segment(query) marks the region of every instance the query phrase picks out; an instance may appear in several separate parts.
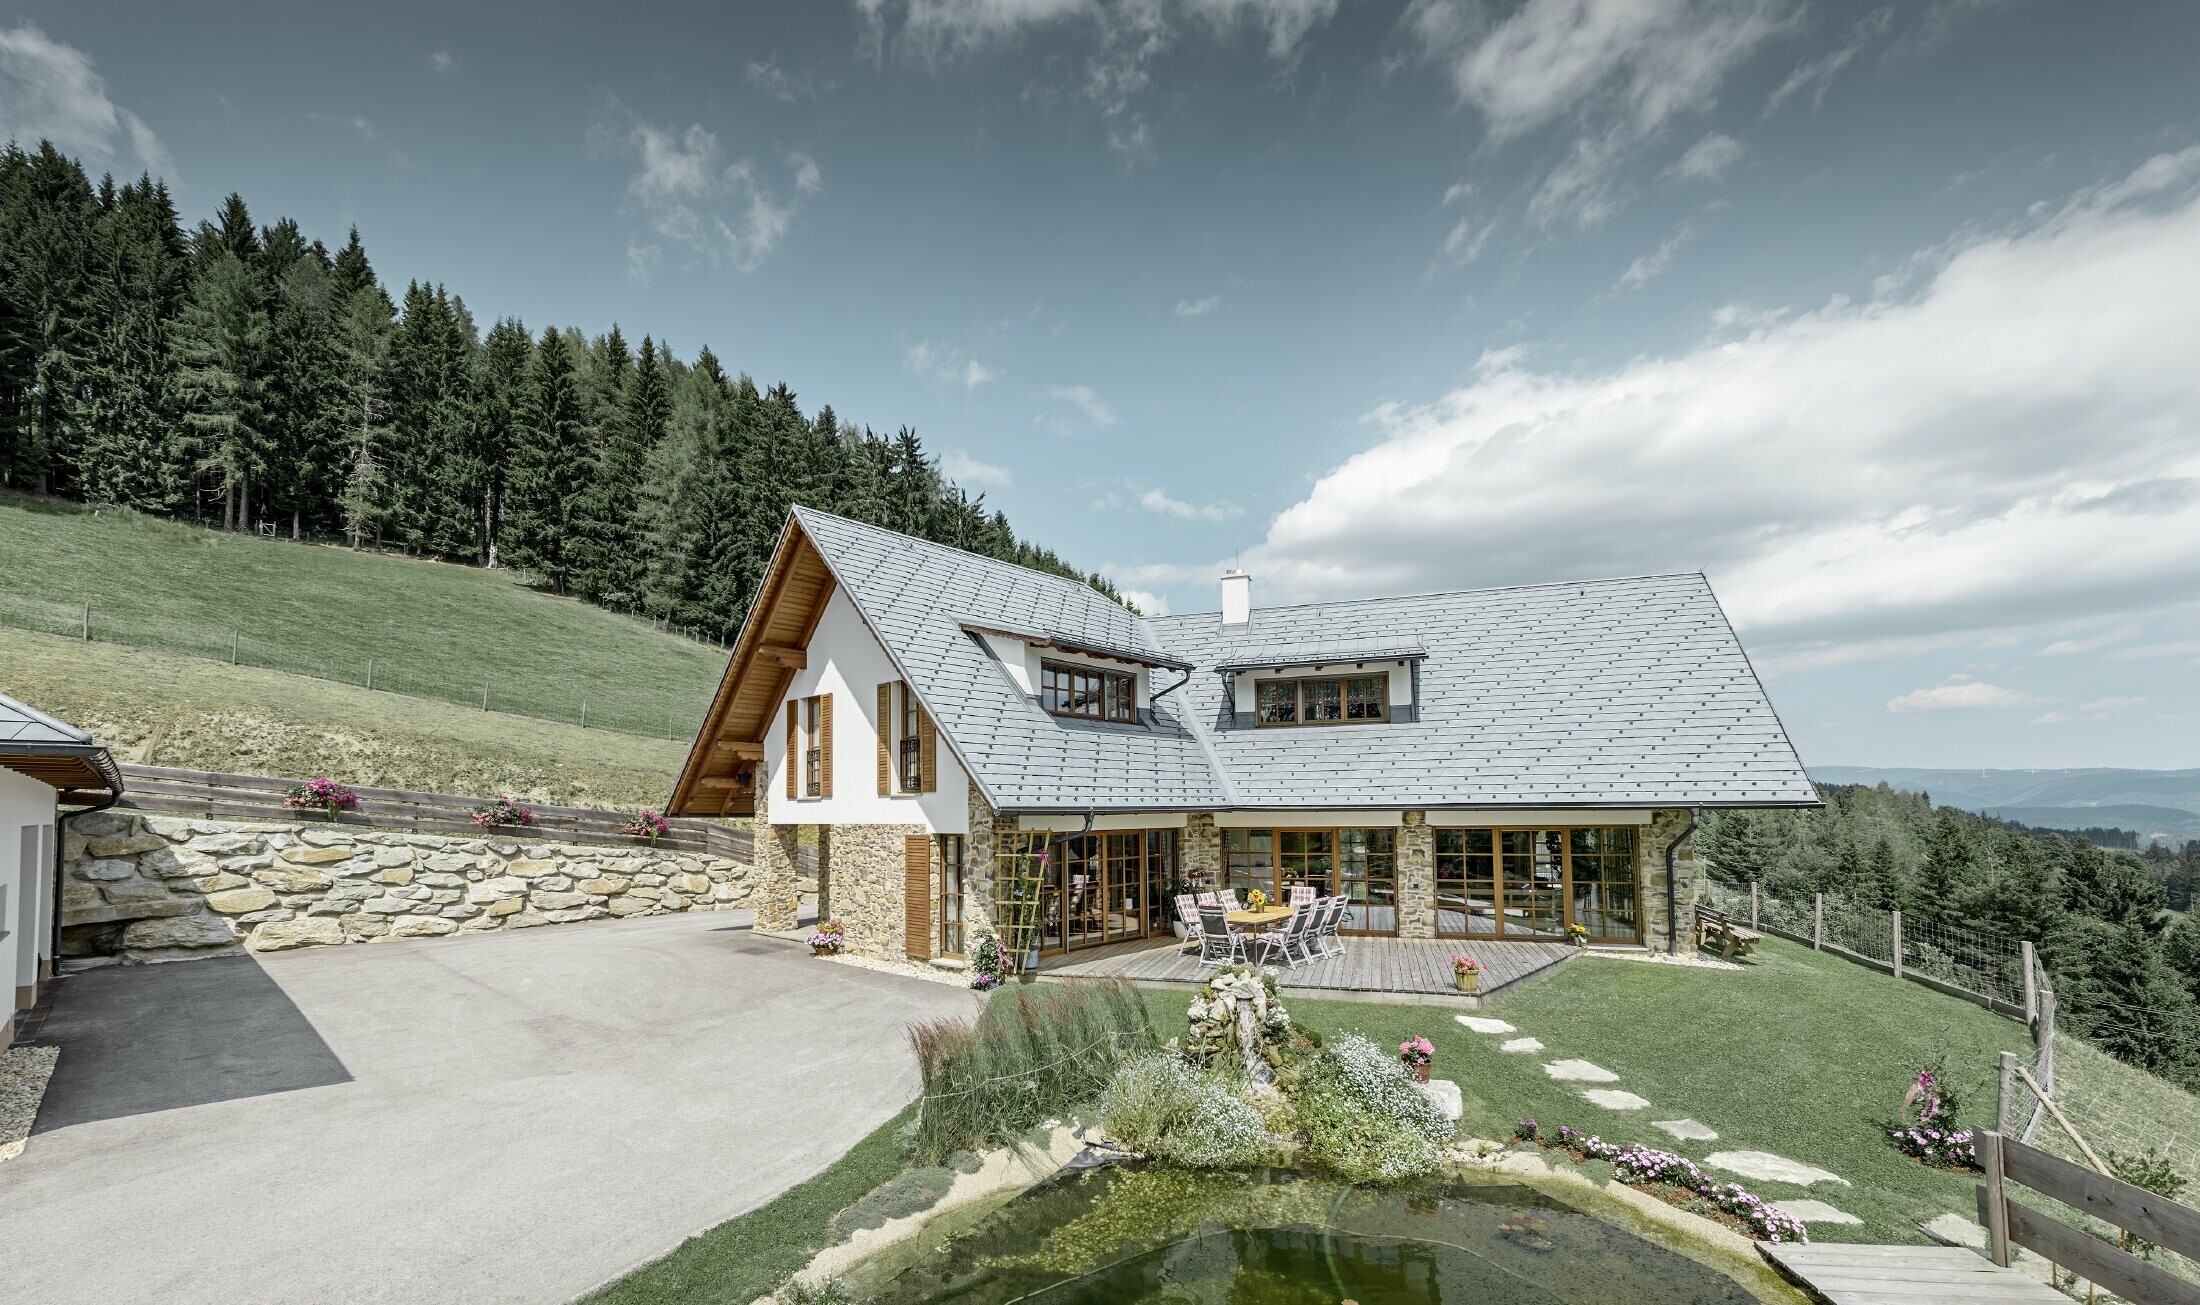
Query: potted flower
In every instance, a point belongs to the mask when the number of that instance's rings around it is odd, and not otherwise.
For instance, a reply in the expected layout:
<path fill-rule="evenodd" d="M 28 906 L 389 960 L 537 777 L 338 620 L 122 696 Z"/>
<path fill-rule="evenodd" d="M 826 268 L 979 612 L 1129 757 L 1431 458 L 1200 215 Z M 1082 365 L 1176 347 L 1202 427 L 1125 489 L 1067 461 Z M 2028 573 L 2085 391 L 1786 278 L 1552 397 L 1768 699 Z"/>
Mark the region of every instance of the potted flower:
<path fill-rule="evenodd" d="M 663 815 L 653 809 L 641 809 L 620 831 L 626 835 L 640 837 L 653 846 L 659 837 L 670 831 L 669 823 Z"/>
<path fill-rule="evenodd" d="M 507 792 L 494 801 L 474 810 L 471 819 L 479 826 L 486 829 L 530 826 L 534 823 L 534 815 L 531 809 L 523 805 L 511 794 Z"/>
<path fill-rule="evenodd" d="M 1001 985 L 1004 957 L 999 939 L 992 932 L 978 935 L 969 957 L 970 987 L 978 991 L 989 991 Z"/>
<path fill-rule="evenodd" d="M 1472 994 L 1478 992 L 1481 969 L 1480 963 L 1470 956 L 1455 954 L 1450 958 L 1455 977 L 1455 988 L 1462 993 Z"/>
<path fill-rule="evenodd" d="M 286 806 L 294 810 L 322 812 L 329 822 L 336 822 L 342 812 L 356 808 L 359 799 L 348 787 L 325 777 L 318 777 L 287 790 L 283 800 Z"/>
<path fill-rule="evenodd" d="M 1269 903 L 1268 896 L 1263 889 L 1255 888 L 1249 891 L 1245 899 L 1246 909 L 1253 911 L 1265 910 Z"/>
<path fill-rule="evenodd" d="M 1433 1057 L 1433 1044 L 1424 1036 L 1416 1036 L 1399 1045 L 1399 1057 L 1416 1082 L 1429 1082 L 1431 1064 Z"/>
<path fill-rule="evenodd" d="M 1586 927 L 1578 923 L 1568 924 L 1566 931 L 1566 935 L 1569 941 L 1578 949 L 1586 949 L 1588 937 Z"/>
<path fill-rule="evenodd" d="M 814 956 L 828 956 L 839 953 L 843 948 L 844 936 L 840 922 L 836 919 L 823 922 L 818 928 L 807 936 L 806 941 L 811 948 Z"/>

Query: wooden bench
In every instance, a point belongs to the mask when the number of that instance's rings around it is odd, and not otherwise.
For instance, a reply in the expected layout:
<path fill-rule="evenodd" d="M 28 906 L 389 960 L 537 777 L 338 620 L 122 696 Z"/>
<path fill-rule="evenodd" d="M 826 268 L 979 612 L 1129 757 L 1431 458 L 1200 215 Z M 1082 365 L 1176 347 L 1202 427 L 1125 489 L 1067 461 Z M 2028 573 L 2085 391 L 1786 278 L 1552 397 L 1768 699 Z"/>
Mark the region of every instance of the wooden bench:
<path fill-rule="evenodd" d="M 1747 955 L 1762 939 L 1762 934 L 1735 924 L 1726 912 L 1698 904 L 1695 909 L 1699 948 L 1716 948 L 1722 958 L 1730 960 L 1737 955 Z"/>

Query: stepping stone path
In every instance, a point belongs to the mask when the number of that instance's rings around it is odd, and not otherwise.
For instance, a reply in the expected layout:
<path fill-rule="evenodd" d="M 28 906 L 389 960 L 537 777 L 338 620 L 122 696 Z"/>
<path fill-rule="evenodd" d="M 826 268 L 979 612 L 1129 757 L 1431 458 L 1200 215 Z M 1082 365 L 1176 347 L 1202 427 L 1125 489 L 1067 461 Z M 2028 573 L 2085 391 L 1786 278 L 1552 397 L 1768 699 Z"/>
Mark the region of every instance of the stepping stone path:
<path fill-rule="evenodd" d="M 1700 1141 L 1717 1139 L 1719 1135 L 1709 1127 L 1692 1119 L 1652 1121 L 1653 1126 L 1678 1139 Z"/>
<path fill-rule="evenodd" d="M 1742 1150 L 1716 1152 L 1705 1157 L 1705 1164 L 1748 1178 L 1807 1186 L 1826 1181 L 1850 1187 L 1849 1181 L 1829 1171 L 1763 1151 Z"/>
<path fill-rule="evenodd" d="M 1623 1090 L 1603 1089 L 1587 1089 L 1581 1094 L 1590 1102 L 1608 1109 L 1623 1111 L 1645 1109 L 1652 1103 L 1638 1095 Z"/>
<path fill-rule="evenodd" d="M 1811 1198 L 1773 1202 L 1773 1208 L 1789 1215 L 1806 1224 L 1822 1223 L 1850 1225 L 1858 1225 L 1863 1222 L 1860 1218 L 1823 1202 Z"/>
<path fill-rule="evenodd" d="M 1471 1032 L 1487 1034 L 1509 1034 L 1517 1031 L 1514 1025 L 1499 1019 L 1461 1015 L 1455 1017 L 1456 1021 Z"/>
<path fill-rule="evenodd" d="M 1523 1037 L 1506 1041 L 1500 1044 L 1499 1050 L 1508 1053 L 1529 1053 L 1538 1052 L 1544 1049 L 1544 1044 L 1532 1037 Z"/>
<path fill-rule="evenodd" d="M 1561 1081 L 1598 1083 L 1612 1083 L 1618 1081 L 1618 1076 L 1610 1071 L 1585 1060 L 1567 1059 L 1546 1063 L 1541 1067 L 1548 1077 Z"/>
<path fill-rule="evenodd" d="M 1446 1118 L 1455 1121 L 1461 1119 L 1463 1108 L 1461 1089 L 1457 1081 L 1437 1079 L 1426 1083 L 1415 1083 L 1416 1089 L 1433 1101 Z"/>

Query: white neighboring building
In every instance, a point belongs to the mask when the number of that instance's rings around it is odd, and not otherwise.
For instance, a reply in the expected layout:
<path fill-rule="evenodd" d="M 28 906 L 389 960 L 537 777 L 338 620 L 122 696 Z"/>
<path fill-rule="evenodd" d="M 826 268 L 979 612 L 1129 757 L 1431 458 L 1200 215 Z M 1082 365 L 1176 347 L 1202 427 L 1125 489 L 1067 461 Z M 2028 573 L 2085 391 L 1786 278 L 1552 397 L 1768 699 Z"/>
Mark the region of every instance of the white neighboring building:
<path fill-rule="evenodd" d="M 112 805 L 122 793 L 122 778 L 107 750 L 83 731 L 0 693 L 0 983 L 9 989 L 8 1019 L 0 1023 L 0 1049 L 12 1043 L 19 1015 L 37 1004 L 40 987 L 54 977 L 57 934 L 59 828 L 68 817 Z"/>

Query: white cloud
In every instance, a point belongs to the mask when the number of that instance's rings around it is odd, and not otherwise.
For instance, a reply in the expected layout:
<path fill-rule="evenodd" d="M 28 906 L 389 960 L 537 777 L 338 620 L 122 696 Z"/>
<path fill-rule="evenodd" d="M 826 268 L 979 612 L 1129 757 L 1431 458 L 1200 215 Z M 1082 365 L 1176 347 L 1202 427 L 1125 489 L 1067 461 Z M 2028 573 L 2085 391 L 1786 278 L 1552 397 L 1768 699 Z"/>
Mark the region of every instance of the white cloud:
<path fill-rule="evenodd" d="M 1668 271 L 1679 249 L 1695 237 L 1696 227 L 1694 223 L 1685 223 L 1670 235 L 1654 250 L 1635 259 L 1621 276 L 1615 288 L 1622 291 L 1636 289 Z"/>
<path fill-rule="evenodd" d="M 457 62 L 452 52 L 447 49 L 439 49 L 430 53 L 428 59 L 431 69 L 438 74 L 449 74 L 456 70 Z"/>
<path fill-rule="evenodd" d="M 1790 315 L 1790 308 L 1759 309 L 1742 303 L 1728 303 L 1714 310 L 1711 317 L 1714 328 L 1720 330 L 1740 329 L 1752 332 L 1768 329 L 1778 324 Z"/>
<path fill-rule="evenodd" d="M 998 372 L 956 346 L 924 339 L 906 347 L 904 354 L 904 368 L 911 374 L 925 377 L 947 384 L 960 385 L 967 391 L 973 391 L 982 385 L 998 379 Z"/>
<path fill-rule="evenodd" d="M 1474 191 L 1474 186 L 1468 182 L 1462 181 L 1454 183 L 1446 188 L 1442 198 L 1442 206 L 1448 207 L 1471 196 Z"/>
<path fill-rule="evenodd" d="M 2170 657 L 2182 657 L 2200 653 L 2200 640 L 2178 640 L 2130 647 L 2116 650 L 2108 655 L 2108 660 L 2117 661 L 2143 660 Z M 2200 541 L 2195 541 L 2196 546 L 2200 546 Z"/>
<path fill-rule="evenodd" d="M 749 84 L 767 97 L 789 104 L 818 99 L 834 89 L 834 82 L 820 74 L 791 72 L 780 66 L 775 55 L 763 60 L 749 60 L 744 67 L 744 78 Z"/>
<path fill-rule="evenodd" d="M 1441 246 L 1442 259 L 1454 265 L 1464 265 L 1478 258 L 1497 226 L 1497 222 L 1476 223 L 1470 216 L 1463 216 L 1454 225 Z"/>
<path fill-rule="evenodd" d="M 63 153 L 105 165 L 115 160 L 124 137 L 130 152 L 145 170 L 175 180 L 174 162 L 150 126 L 135 114 L 114 104 L 90 57 L 79 49 L 48 37 L 34 24 L 26 22 L 0 31 L 0 139 L 12 138 L 28 149 L 47 138 Z"/>
<path fill-rule="evenodd" d="M 2100 723 L 2144 706 L 2146 701 L 2143 697 L 2132 695 L 2118 695 L 2098 698 L 2082 703 L 2076 710 L 2052 710 L 2033 718 L 2030 723 L 2037 725 L 2056 725 L 2080 723 Z"/>
<path fill-rule="evenodd" d="M 361 115 L 342 116 L 308 113 L 306 117 L 311 121 L 339 126 L 356 135 L 362 145 L 383 156 L 393 171 L 402 171 L 410 167 L 409 155 L 388 138 L 372 121 Z"/>
<path fill-rule="evenodd" d="M 1714 132 L 1706 135 L 1689 148 L 1675 164 L 1675 171 L 1684 178 L 1700 180 L 1715 180 L 1744 152 L 1741 144 L 1732 137 L 1721 133 Z"/>
<path fill-rule="evenodd" d="M 1896 714 L 1963 710 L 1992 710 L 2034 705 L 2040 701 L 2037 695 L 1984 682 L 1962 674 L 1955 674 L 1935 686 L 1906 693 L 1886 701 L 1886 710 Z"/>
<path fill-rule="evenodd" d="M 1120 589 L 1119 592 L 1125 601 L 1137 608 L 1146 617 L 1161 617 L 1169 614 L 1170 608 L 1164 597 L 1156 592 L 1140 589 Z"/>
<path fill-rule="evenodd" d="M 1115 417 L 1111 410 L 1099 397 L 1091 386 L 1082 384 L 1050 387 L 1046 390 L 1047 397 L 1070 404 L 1079 410 L 1089 421 L 1098 426 L 1108 426 L 1114 423 Z"/>
<path fill-rule="evenodd" d="M 1586 134 L 1576 139 L 1564 159 L 1547 173 L 1530 198 L 1527 208 L 1529 219 L 1546 228 L 1565 223 L 1587 232 L 1600 226 L 1618 212 L 1623 203 L 1617 171 L 1619 163 L 1633 147 L 1636 139 L 1629 130 L 1622 128 L 1600 133 Z"/>
<path fill-rule="evenodd" d="M 1240 21 L 1247 21 L 1268 34 L 1267 55 L 1281 63 L 1295 58 L 1303 39 L 1313 28 L 1327 23 L 1339 11 L 1341 0 L 1185 0 L 1187 9 L 1208 19 L 1219 28 L 1226 28 Z"/>
<path fill-rule="evenodd" d="M 629 278 L 638 284 L 647 284 L 651 282 L 662 256 L 662 247 L 652 243 L 630 241 L 627 248 Z"/>
<path fill-rule="evenodd" d="M 1894 14 L 1892 6 L 1873 11 L 1855 25 L 1844 44 L 1817 58 L 1800 64 L 1769 97 L 1764 113 L 1768 117 L 1790 98 L 1806 90 L 1811 90 L 1814 110 L 1822 105 L 1825 96 L 1835 78 L 1872 41 L 1885 35 L 1890 28 Z"/>
<path fill-rule="evenodd" d="M 1653 130 L 1678 113 L 1709 107 L 1728 72 L 1764 41 L 1789 27 L 1794 13 L 1782 0 L 1529 0 L 1496 24 L 1483 25 L 1468 0 L 1413 0 L 1403 20 L 1428 55 L 1446 65 L 1459 99 L 1479 109 L 1498 136 L 1512 135 L 1573 114 L 1600 101 L 1613 100 L 1639 131 Z"/>
<path fill-rule="evenodd" d="M 1221 307 L 1222 299 L 1218 293 L 1195 301 L 1180 300 L 1173 311 L 1178 318 L 1197 318 L 1213 313 Z"/>
<path fill-rule="evenodd" d="M 1837 302 L 1683 351 L 1592 372 L 1532 371 L 1518 353 L 1486 360 L 1456 389 L 1429 404 L 1386 403 L 1369 415 L 1380 440 L 1319 478 L 1303 500 L 1276 516 L 1247 562 L 1275 592 L 1292 599 L 1705 568 L 1754 648 L 1780 660 L 1866 656 L 2121 620 L 2200 600 L 2200 368 L 2200 323 L 2183 288 L 2200 283 L 2200 147 L 2093 190 L 2027 229 L 1967 236 L 1908 299 Z"/>
<path fill-rule="evenodd" d="M 748 158 L 725 160 L 716 134 L 697 123 L 678 130 L 651 123 L 615 99 L 610 99 L 588 134 L 592 154 L 631 159 L 636 167 L 627 184 L 627 195 L 660 242 L 682 247 L 714 267 L 723 261 L 745 273 L 760 265 L 790 232 L 805 200 L 823 192 L 822 171 L 813 157 L 801 151 L 788 152 L 783 160 L 792 194 L 777 190 L 760 179 L 758 167 Z"/>
<path fill-rule="evenodd" d="M 2040 656 L 2065 656 L 2097 651 L 2112 644 L 2135 638 L 2142 632 L 2140 627 L 2133 625 L 2122 625 L 2111 629 L 2087 636 L 2062 638 L 2043 646 L 2039 651 Z"/>
<path fill-rule="evenodd" d="M 947 452 L 941 462 L 941 471 L 948 479 L 965 486 L 987 486 L 1004 487 L 1014 484 L 1014 475 L 1008 468 L 979 460 L 960 450 Z"/>
<path fill-rule="evenodd" d="M 1196 504 L 1175 498 L 1158 488 L 1144 491 L 1138 499 L 1139 506 L 1148 511 L 1185 520 L 1222 521 L 1240 514 L 1242 510 L 1233 504 L 1221 501 Z"/>

